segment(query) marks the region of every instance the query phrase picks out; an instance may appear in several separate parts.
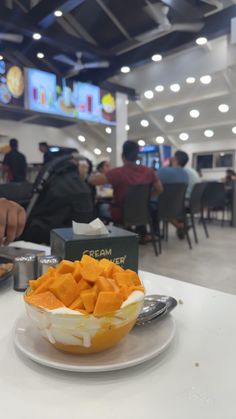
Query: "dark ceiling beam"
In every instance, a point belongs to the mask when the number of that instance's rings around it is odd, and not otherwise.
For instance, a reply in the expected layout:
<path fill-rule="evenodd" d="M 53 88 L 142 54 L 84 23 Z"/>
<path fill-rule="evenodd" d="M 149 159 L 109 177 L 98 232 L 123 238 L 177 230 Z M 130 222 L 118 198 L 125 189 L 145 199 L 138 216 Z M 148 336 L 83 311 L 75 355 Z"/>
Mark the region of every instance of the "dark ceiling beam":
<path fill-rule="evenodd" d="M 181 19 L 181 21 L 185 21 L 187 20 L 188 22 L 192 21 L 196 21 L 203 20 L 204 16 L 201 10 L 199 10 L 199 6 L 194 6 L 190 4 L 187 0 L 162 0 L 162 3 L 174 10 Z"/>
<path fill-rule="evenodd" d="M 60 9 L 64 14 L 70 12 L 84 2 L 86 0 L 55 0 L 51 1 L 47 0 L 42 0 L 33 8 L 32 8 L 28 15 L 29 18 L 33 23 L 38 24 L 41 28 L 46 28 L 52 25 L 57 18 L 54 14 L 54 11 Z"/>
<path fill-rule="evenodd" d="M 60 51 L 63 51 L 74 54 L 76 51 L 87 52 L 92 54 L 94 56 L 103 58 L 111 56 L 105 49 L 95 46 L 83 40 L 61 32 L 58 25 L 58 30 L 55 26 L 53 30 L 48 29 L 45 33 L 41 31 L 42 36 L 42 40 L 49 45 Z M 39 32 L 38 26 L 33 25 L 31 21 L 28 17 L 28 15 L 22 14 L 19 13 L 13 16 L 11 10 L 1 6 L 0 20 L 0 24 L 1 30 L 10 31 L 14 31 L 23 35 L 27 37 L 32 38 L 32 34 L 35 32 Z"/>
<path fill-rule="evenodd" d="M 102 9 L 105 13 L 110 19 L 119 31 L 124 35 L 126 39 L 130 40 L 132 38 L 114 14 L 102 0 L 96 0 L 97 3 Z"/>

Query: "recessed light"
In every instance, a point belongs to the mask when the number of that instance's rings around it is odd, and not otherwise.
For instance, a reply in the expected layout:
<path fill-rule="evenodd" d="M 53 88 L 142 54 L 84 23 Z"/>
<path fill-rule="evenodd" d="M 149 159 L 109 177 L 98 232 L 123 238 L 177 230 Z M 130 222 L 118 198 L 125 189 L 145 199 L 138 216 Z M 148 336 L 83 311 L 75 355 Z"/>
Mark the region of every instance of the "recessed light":
<path fill-rule="evenodd" d="M 181 88 L 179 84 L 177 83 L 173 83 L 175 84 L 170 85 L 170 90 L 174 92 L 179 92 Z"/>
<path fill-rule="evenodd" d="M 150 126 L 149 125 L 149 121 L 145 119 L 144 119 L 140 121 L 141 126 L 146 127 Z"/>
<path fill-rule="evenodd" d="M 208 129 L 204 131 L 204 133 L 205 137 L 210 138 L 214 136 L 214 131 L 210 129 Z"/>
<path fill-rule="evenodd" d="M 162 59 L 162 55 L 160 54 L 154 54 L 152 57 L 152 61 L 156 62 L 160 62 Z"/>
<path fill-rule="evenodd" d="M 208 40 L 206 37 L 200 37 L 198 38 L 197 38 L 195 42 L 196 42 L 197 45 L 201 46 L 207 44 Z"/>
<path fill-rule="evenodd" d="M 34 40 L 40 40 L 42 36 L 41 35 L 40 33 L 34 33 L 32 36 Z"/>
<path fill-rule="evenodd" d="M 138 145 L 141 146 L 145 146 L 146 142 L 144 140 L 140 139 L 139 141 L 138 139 Z"/>
<path fill-rule="evenodd" d="M 164 118 L 167 123 L 172 123 L 174 120 L 174 116 L 170 114 L 167 114 L 167 116 L 166 114 Z"/>
<path fill-rule="evenodd" d="M 130 72 L 130 67 L 126 66 L 122 66 L 124 67 L 121 67 L 120 71 L 125 74 Z"/>
<path fill-rule="evenodd" d="M 129 100 L 127 98 L 126 103 L 127 106 L 129 104 Z"/>
<path fill-rule="evenodd" d="M 158 92 L 163 92 L 164 90 L 164 86 L 162 85 L 158 85 L 155 87 L 155 91 Z"/>
<path fill-rule="evenodd" d="M 232 129 L 232 133 L 235 134 L 236 134 L 236 127 L 235 125 Z"/>
<path fill-rule="evenodd" d="M 226 104 L 221 104 L 218 106 L 218 110 L 223 113 L 227 113 L 229 110 L 229 106 Z"/>
<path fill-rule="evenodd" d="M 200 116 L 200 112 L 196 109 L 194 109 L 189 112 L 189 113 L 192 118 L 198 118 Z"/>
<path fill-rule="evenodd" d="M 112 129 L 110 127 L 106 127 L 105 130 L 107 134 L 111 134 L 112 133 Z"/>
<path fill-rule="evenodd" d="M 101 150 L 98 148 L 94 148 L 94 153 L 97 155 L 101 155 Z"/>
<path fill-rule="evenodd" d="M 127 123 L 125 127 L 126 131 L 129 131 L 130 129 L 130 125 L 128 124 Z"/>
<path fill-rule="evenodd" d="M 3 56 L 1 54 L 0 56 L 0 60 L 3 60 Z"/>
<path fill-rule="evenodd" d="M 112 148 L 111 147 L 107 147 L 106 150 L 109 154 L 110 153 L 112 152 Z"/>
<path fill-rule="evenodd" d="M 194 77 L 189 77 L 186 79 L 186 83 L 189 84 L 194 84 L 196 80 L 196 78 Z"/>
<path fill-rule="evenodd" d="M 165 140 L 164 137 L 160 136 L 157 136 L 159 137 L 155 137 L 157 138 L 155 139 L 158 144 L 163 144 Z"/>
<path fill-rule="evenodd" d="M 63 14 L 61 10 L 56 10 L 55 12 L 54 10 L 54 15 L 57 17 L 61 17 Z"/>
<path fill-rule="evenodd" d="M 86 140 L 84 136 L 83 135 L 79 135 L 78 138 L 79 141 L 81 142 L 85 142 Z"/>
<path fill-rule="evenodd" d="M 184 132 L 180 134 L 179 135 L 180 140 L 185 141 L 187 141 L 189 138 L 189 134 Z"/>
<path fill-rule="evenodd" d="M 37 58 L 42 59 L 45 57 L 44 53 L 40 52 L 37 53 Z"/>
<path fill-rule="evenodd" d="M 212 77 L 209 75 L 204 75 L 206 76 L 202 76 L 200 79 L 200 82 L 203 84 L 210 84 L 212 80 Z"/>
<path fill-rule="evenodd" d="M 144 92 L 144 94 L 145 98 L 150 99 L 152 99 L 154 96 L 154 94 L 152 90 L 148 90 Z"/>

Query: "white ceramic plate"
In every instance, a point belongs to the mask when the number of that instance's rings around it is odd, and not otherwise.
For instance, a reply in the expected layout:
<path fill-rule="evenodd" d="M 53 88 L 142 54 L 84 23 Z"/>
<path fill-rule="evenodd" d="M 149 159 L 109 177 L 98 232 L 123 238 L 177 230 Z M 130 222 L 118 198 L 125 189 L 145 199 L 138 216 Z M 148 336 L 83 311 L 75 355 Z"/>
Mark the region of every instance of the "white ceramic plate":
<path fill-rule="evenodd" d="M 21 352 L 32 360 L 40 364 L 53 368 L 70 371 L 79 372 L 93 372 L 112 371 L 131 367 L 142 363 L 155 357 L 165 350 L 171 342 L 174 336 L 176 327 L 174 319 L 169 315 L 162 319 L 147 325 L 136 327 L 117 345 L 113 348 L 97 354 L 83 355 L 72 355 L 61 352 L 41 337 L 26 315 L 22 315 L 16 322 L 14 334 L 14 341 L 16 346 Z"/>

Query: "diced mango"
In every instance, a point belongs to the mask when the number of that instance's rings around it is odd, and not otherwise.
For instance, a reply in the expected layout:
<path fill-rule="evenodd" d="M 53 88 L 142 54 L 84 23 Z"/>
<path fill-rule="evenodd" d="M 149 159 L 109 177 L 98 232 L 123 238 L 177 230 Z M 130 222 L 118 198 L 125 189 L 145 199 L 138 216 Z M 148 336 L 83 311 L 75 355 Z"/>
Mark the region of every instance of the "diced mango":
<path fill-rule="evenodd" d="M 93 316 L 101 316 L 110 313 L 119 309 L 123 301 L 123 300 L 119 292 L 100 292 L 97 299 L 93 314 L 95 315 Z"/>
<path fill-rule="evenodd" d="M 88 282 L 83 279 L 81 279 L 77 285 L 77 294 L 78 296 L 81 292 L 81 291 L 91 288 L 91 287 Z"/>
<path fill-rule="evenodd" d="M 73 310 L 76 309 L 85 309 L 84 305 L 80 296 L 78 296 L 72 303 L 69 307 L 69 308 Z"/>
<path fill-rule="evenodd" d="M 103 273 L 103 268 L 97 264 L 98 265 L 90 264 L 83 264 L 83 268 L 82 266 L 81 272 L 83 279 L 84 279 L 90 282 L 95 282 L 99 276 Z"/>
<path fill-rule="evenodd" d="M 56 269 L 57 270 L 57 274 L 62 275 L 68 273 L 73 273 L 75 267 L 73 262 L 68 260 L 62 260 L 59 264 Z"/>
<path fill-rule="evenodd" d="M 99 266 L 101 266 L 102 267 L 104 271 L 104 275 L 107 277 L 111 277 L 115 266 L 116 266 L 113 262 L 107 259 L 101 259 L 99 262 Z"/>
<path fill-rule="evenodd" d="M 126 285 L 126 286 L 130 286 L 134 285 L 133 281 L 129 274 L 128 275 L 125 271 L 123 272 L 118 272 L 113 275 L 113 277 L 119 286 Z"/>
<path fill-rule="evenodd" d="M 114 288 L 112 284 L 107 278 L 100 276 L 99 276 L 96 281 L 96 284 L 99 291 L 114 291 Z"/>
<path fill-rule="evenodd" d="M 61 275 L 55 280 L 49 288 L 50 290 L 58 299 L 62 301 L 64 305 L 68 306 L 72 303 L 76 296 L 78 296 L 78 286 L 76 282 L 71 273 L 66 273 L 68 274 Z"/>
<path fill-rule="evenodd" d="M 97 293 L 95 289 L 89 289 L 81 292 L 80 296 L 85 308 L 88 313 L 92 313 L 94 309 L 97 299 Z"/>
<path fill-rule="evenodd" d="M 85 254 L 84 256 L 83 254 L 81 261 L 80 260 L 81 265 L 92 265 L 97 266 L 99 262 L 97 262 L 99 261 L 95 259 L 90 256 Z"/>
<path fill-rule="evenodd" d="M 75 268 L 73 274 L 73 276 L 77 283 L 82 279 L 82 273 L 81 275 L 82 265 L 80 264 L 81 263 L 77 261 L 76 263 L 75 261 Z"/>
<path fill-rule="evenodd" d="M 125 273 L 128 274 L 129 274 L 130 279 L 132 280 L 133 284 L 137 286 L 141 285 L 141 282 L 139 277 L 137 273 L 129 269 L 125 270 Z"/>
<path fill-rule="evenodd" d="M 35 295 L 43 293 L 49 290 L 49 288 L 52 284 L 54 281 L 54 277 L 49 277 L 43 281 L 34 291 L 34 293 Z"/>
<path fill-rule="evenodd" d="M 58 299 L 55 296 L 52 292 L 48 291 L 47 290 L 46 292 L 39 294 L 27 296 L 24 297 L 26 302 L 35 306 L 44 308 L 49 309 L 54 309 L 62 307 L 64 307 L 64 304 Z"/>

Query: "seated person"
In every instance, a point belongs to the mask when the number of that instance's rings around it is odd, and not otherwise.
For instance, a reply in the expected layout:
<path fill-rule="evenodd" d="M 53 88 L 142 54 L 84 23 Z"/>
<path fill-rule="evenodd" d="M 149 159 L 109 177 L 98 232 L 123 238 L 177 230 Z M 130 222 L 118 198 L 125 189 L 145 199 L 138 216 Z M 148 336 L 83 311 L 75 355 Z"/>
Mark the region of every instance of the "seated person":
<path fill-rule="evenodd" d="M 142 165 L 137 165 L 136 161 L 138 158 L 139 147 L 136 142 L 127 140 L 123 145 L 122 159 L 124 164 L 120 167 L 109 170 L 106 174 L 98 173 L 91 176 L 90 175 L 89 182 L 94 185 L 100 185 L 109 183 L 112 185 L 114 192 L 114 197 L 113 202 L 116 206 L 107 207 L 107 216 L 109 213 L 114 221 L 122 221 L 122 206 L 128 191 L 129 185 L 148 184 L 152 185 L 155 192 L 158 196 L 162 191 L 162 186 L 160 181 L 152 169 L 149 168 Z M 146 236 L 146 232 L 143 231 L 142 236 Z"/>
<path fill-rule="evenodd" d="M 110 184 L 103 184 L 105 185 L 100 185 L 96 186 L 96 191 L 98 199 L 99 198 L 112 198 L 113 196 L 113 192 L 112 185 Z M 111 166 L 109 161 L 104 160 L 97 165 L 97 173 L 101 173 L 106 175 L 106 174 L 110 169 L 111 171 Z"/>

